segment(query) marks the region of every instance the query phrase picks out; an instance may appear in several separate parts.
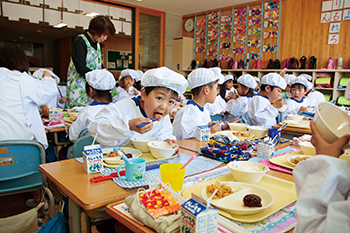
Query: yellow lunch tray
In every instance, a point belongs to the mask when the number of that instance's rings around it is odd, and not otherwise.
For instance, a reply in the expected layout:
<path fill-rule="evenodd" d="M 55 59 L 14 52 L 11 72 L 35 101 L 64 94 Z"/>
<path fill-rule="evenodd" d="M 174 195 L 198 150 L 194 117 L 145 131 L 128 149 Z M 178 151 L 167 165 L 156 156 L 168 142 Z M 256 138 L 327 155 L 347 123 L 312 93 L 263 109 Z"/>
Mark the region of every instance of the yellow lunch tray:
<path fill-rule="evenodd" d="M 307 120 L 303 120 L 301 121 L 297 124 L 295 123 L 289 122 L 288 126 L 290 127 L 301 128 L 306 129 L 310 129 L 310 122 Z M 287 120 L 279 123 L 282 125 L 287 122 L 289 121 Z"/>
<path fill-rule="evenodd" d="M 252 223 L 260 221 L 279 210 L 297 200 L 297 195 L 295 189 L 295 183 L 281 179 L 267 175 L 265 175 L 261 181 L 257 185 L 264 188 L 270 192 L 274 196 L 275 200 L 273 204 L 268 208 L 258 213 L 250 215 L 232 215 L 219 209 L 219 214 L 225 217 L 236 221 L 248 223 Z M 191 198 L 191 194 L 194 193 L 197 195 L 201 196 L 201 191 L 204 187 L 208 185 L 216 182 L 233 181 L 231 174 L 223 176 L 216 179 L 212 180 L 192 186 L 183 190 L 182 195 L 187 199 Z"/>
<path fill-rule="evenodd" d="M 300 151 L 298 152 L 296 152 L 287 154 L 280 156 L 275 157 L 271 159 L 270 158 L 270 162 L 276 165 L 290 169 L 294 169 L 296 167 L 292 165 L 285 159 L 289 156 L 296 155 L 305 155 Z M 311 157 L 313 155 L 307 155 Z"/>
<path fill-rule="evenodd" d="M 222 132 L 226 133 L 224 132 L 234 132 L 230 130 L 222 130 L 224 131 L 219 131 L 215 133 L 211 133 L 210 136 L 210 137 L 221 134 Z M 254 137 L 245 139 L 243 140 L 251 140 L 260 139 L 265 137 L 268 135 L 260 136 L 255 136 L 254 134 Z M 250 134 L 253 134 L 248 131 L 240 131 L 242 132 Z M 241 138 L 240 140 L 242 141 Z"/>

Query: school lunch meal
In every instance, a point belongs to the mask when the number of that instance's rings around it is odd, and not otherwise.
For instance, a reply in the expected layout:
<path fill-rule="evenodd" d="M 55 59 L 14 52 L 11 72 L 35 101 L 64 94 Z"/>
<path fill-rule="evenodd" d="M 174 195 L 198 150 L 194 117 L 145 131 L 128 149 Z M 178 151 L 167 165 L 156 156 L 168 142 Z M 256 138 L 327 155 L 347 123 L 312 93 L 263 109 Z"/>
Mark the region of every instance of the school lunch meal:
<path fill-rule="evenodd" d="M 113 151 L 112 151 L 108 153 L 103 153 L 103 156 L 106 157 L 112 158 L 113 157 L 120 157 L 120 156 L 117 152 Z M 130 153 L 123 153 L 125 154 L 127 158 L 131 158 L 134 156 Z"/>
<path fill-rule="evenodd" d="M 293 158 L 289 161 L 292 163 L 296 165 L 297 164 L 302 161 L 311 158 L 309 157 L 296 157 L 294 158 Z"/>

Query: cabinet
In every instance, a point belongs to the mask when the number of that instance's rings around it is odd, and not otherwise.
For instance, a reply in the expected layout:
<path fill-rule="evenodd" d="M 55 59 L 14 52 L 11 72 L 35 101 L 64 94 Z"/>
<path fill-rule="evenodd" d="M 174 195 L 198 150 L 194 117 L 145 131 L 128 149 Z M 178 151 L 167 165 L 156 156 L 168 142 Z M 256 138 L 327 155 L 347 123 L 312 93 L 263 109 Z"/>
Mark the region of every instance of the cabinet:
<path fill-rule="evenodd" d="M 173 39 L 172 44 L 172 65 L 174 70 L 183 70 L 190 66 L 191 62 L 193 58 L 193 49 L 194 39 L 192 38 L 186 37 L 183 37 L 179 38 Z"/>
<path fill-rule="evenodd" d="M 336 100 L 340 96 L 344 96 L 345 92 L 345 88 L 338 88 L 340 78 L 350 78 L 350 70 L 340 69 L 342 70 L 336 70 L 338 69 L 332 70 L 311 69 L 299 70 L 295 69 L 291 69 L 286 72 L 288 74 L 293 74 L 297 76 L 301 74 L 310 74 L 313 78 L 313 84 L 315 84 L 316 74 L 321 72 L 324 73 L 330 73 L 334 78 L 333 88 L 321 88 L 315 87 L 315 89 L 321 92 L 325 95 L 329 95 L 331 100 Z M 257 77 L 261 79 L 264 75 L 271 72 L 280 73 L 283 69 L 276 69 L 278 70 L 270 69 L 259 69 L 261 70 L 253 69 L 235 69 L 237 70 L 229 69 L 222 69 L 223 75 L 230 74 L 238 77 L 244 74 L 250 74 Z M 180 70 L 179 72 L 186 77 L 192 70 Z"/>

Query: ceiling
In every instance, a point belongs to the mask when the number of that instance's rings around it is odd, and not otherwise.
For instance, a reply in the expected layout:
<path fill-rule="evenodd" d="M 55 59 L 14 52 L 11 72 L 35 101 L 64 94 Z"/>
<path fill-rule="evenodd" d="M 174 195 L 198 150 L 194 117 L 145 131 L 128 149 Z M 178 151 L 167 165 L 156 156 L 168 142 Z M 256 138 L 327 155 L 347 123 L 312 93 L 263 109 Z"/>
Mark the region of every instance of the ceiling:
<path fill-rule="evenodd" d="M 113 0 L 113 1 L 122 3 L 126 3 L 132 5 L 149 8 L 165 12 L 182 16 L 215 9 L 244 4 L 251 2 L 258 1 L 256 0 L 198 0 L 143 0 L 140 2 L 136 0 Z"/>
<path fill-rule="evenodd" d="M 51 42 L 58 39 L 70 36 L 75 37 L 83 31 L 83 28 L 70 29 L 66 27 L 58 29 L 48 25 L 48 23 L 43 23 L 37 24 L 31 23 L 27 20 L 11 21 L 6 17 L 0 16 L 0 37 L 0 41 L 10 42 L 14 42 L 16 43 L 21 42 L 40 43 Z M 252 2 L 252 0 L 220 0 L 216 1 L 212 0 L 144 0 L 140 2 L 136 0 L 112 0 L 118 3 L 125 3 L 129 5 L 144 7 L 161 11 L 182 16 L 210 10 Z"/>

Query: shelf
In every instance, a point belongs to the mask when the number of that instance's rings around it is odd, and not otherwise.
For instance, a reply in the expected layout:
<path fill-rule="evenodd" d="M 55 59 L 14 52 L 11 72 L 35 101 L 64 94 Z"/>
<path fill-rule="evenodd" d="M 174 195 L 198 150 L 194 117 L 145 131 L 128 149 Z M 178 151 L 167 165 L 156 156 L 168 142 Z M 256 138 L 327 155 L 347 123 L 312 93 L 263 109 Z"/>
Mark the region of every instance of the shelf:
<path fill-rule="evenodd" d="M 318 90 L 326 90 L 327 92 L 327 90 L 331 91 L 335 89 L 333 88 L 324 88 L 316 87 L 313 89 Z"/>

